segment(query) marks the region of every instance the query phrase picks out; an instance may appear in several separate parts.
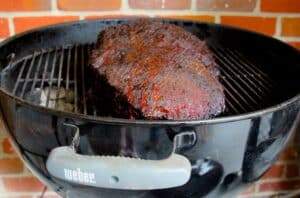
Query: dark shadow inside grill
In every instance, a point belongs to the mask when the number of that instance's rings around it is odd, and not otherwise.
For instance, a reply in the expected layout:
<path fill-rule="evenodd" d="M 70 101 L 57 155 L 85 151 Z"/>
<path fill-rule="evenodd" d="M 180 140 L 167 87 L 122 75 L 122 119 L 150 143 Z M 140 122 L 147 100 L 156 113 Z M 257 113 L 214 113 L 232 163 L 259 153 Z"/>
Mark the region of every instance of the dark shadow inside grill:
<path fill-rule="evenodd" d="M 201 38 L 206 40 L 211 50 L 220 69 L 221 73 L 220 80 L 224 86 L 226 101 L 226 111 L 218 117 L 241 114 L 251 112 L 263 109 L 287 100 L 295 96 L 300 92 L 299 81 L 300 66 L 299 55 L 295 50 L 286 46 L 282 43 L 272 40 L 266 37 L 260 36 L 246 32 L 211 26 L 204 23 L 180 22 L 176 22 L 177 25 L 181 26 Z M 102 106 L 107 108 L 96 108 L 96 105 L 86 97 L 93 79 L 90 74 L 86 71 L 88 60 L 88 53 L 92 45 L 87 42 L 83 42 L 83 44 L 75 44 L 71 41 L 69 45 L 64 44 L 54 48 L 37 48 L 25 56 L 19 56 L 24 52 L 20 51 L 16 59 L 11 59 L 2 73 L 1 86 L 10 93 L 28 101 L 48 107 L 66 111 L 88 115 L 101 116 L 110 116 L 117 117 L 111 111 L 109 98 L 105 99 Z M 111 24 L 102 24 L 99 22 L 93 22 L 102 28 Z M 62 97 L 60 91 L 48 91 L 44 89 L 53 90 L 62 90 L 64 97 Z M 100 31 L 90 28 L 89 31 Z M 89 36 L 87 40 L 95 40 Z M 95 36 L 98 34 L 87 32 Z M 111 23 L 118 23 L 117 20 Z M 8 45 L 7 50 L 11 47 Z M 92 24 L 85 24 L 91 26 Z"/>

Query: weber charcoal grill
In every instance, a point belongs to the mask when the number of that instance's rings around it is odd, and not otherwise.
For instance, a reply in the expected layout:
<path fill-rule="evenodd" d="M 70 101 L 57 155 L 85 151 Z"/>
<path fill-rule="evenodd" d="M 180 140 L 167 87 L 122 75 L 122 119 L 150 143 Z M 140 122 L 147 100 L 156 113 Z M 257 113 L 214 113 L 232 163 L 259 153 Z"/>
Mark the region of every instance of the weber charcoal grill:
<path fill-rule="evenodd" d="M 96 109 L 94 104 L 86 97 L 92 80 L 87 70 L 88 54 L 94 43 L 100 30 L 108 26 L 128 22 L 128 19 L 109 19 L 74 22 L 45 27 L 17 35 L 1 43 L 0 50 L 1 81 L 0 102 L 2 114 L 12 141 L 29 168 L 46 184 L 64 197 L 218 197 L 223 196 L 232 197 L 244 187 L 257 180 L 270 168 L 286 145 L 293 130 L 297 127 L 300 102 L 300 53 L 295 49 L 279 41 L 266 36 L 247 31 L 220 25 L 187 21 L 154 19 L 180 26 L 200 38 L 205 40 L 213 53 L 221 73 L 220 80 L 224 87 L 226 98 L 226 111 L 217 117 L 209 120 L 131 120 L 111 117 L 108 109 Z"/>

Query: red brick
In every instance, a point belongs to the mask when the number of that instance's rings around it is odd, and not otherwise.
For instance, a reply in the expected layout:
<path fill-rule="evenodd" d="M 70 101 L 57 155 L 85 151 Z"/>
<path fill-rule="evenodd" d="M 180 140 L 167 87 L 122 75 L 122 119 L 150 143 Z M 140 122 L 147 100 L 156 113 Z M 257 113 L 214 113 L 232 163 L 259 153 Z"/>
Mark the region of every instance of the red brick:
<path fill-rule="evenodd" d="M 48 25 L 65 22 L 79 20 L 79 17 L 77 16 L 47 16 L 43 17 L 15 17 L 13 20 L 15 28 L 16 33 L 22 32 L 30 29 Z"/>
<path fill-rule="evenodd" d="M 4 153 L 11 154 L 15 153 L 15 152 L 12 146 L 11 145 L 11 144 L 8 138 L 4 138 L 2 142 L 2 146 L 3 150 Z"/>
<path fill-rule="evenodd" d="M 284 166 L 282 165 L 278 165 L 276 164 L 274 165 L 266 172 L 262 178 L 262 179 L 277 178 L 281 178 L 283 176 Z"/>
<path fill-rule="evenodd" d="M 5 18 L 0 18 L 0 38 L 5 38 L 9 36 L 9 31 L 8 20 Z"/>
<path fill-rule="evenodd" d="M 261 183 L 259 187 L 259 191 L 261 192 L 270 191 L 278 191 L 291 190 L 295 190 L 300 188 L 300 180 L 294 180 L 290 181 L 277 181 Z"/>
<path fill-rule="evenodd" d="M 211 11 L 253 11 L 256 5 L 256 0 L 198 0 L 197 3 L 197 8 L 198 10 Z"/>
<path fill-rule="evenodd" d="M 146 18 L 149 16 L 145 15 L 93 15 L 89 16 L 86 16 L 85 19 L 105 19 L 114 18 L 112 19 L 117 18 Z"/>
<path fill-rule="evenodd" d="M 77 10 L 77 11 L 90 10 L 119 10 L 121 7 L 121 0 L 58 0 L 58 8 L 62 10 L 72 11 Z"/>
<path fill-rule="evenodd" d="M 0 11 L 37 11 L 50 10 L 51 8 L 51 0 L 1 0 L 0 3 Z"/>
<path fill-rule="evenodd" d="M 270 17 L 256 17 L 236 16 L 222 16 L 221 19 L 221 23 L 234 26 L 240 27 L 246 29 L 247 29 L 265 34 L 272 35 L 274 35 L 275 31 L 276 22 L 276 18 Z"/>
<path fill-rule="evenodd" d="M 2 158 L 4 159 L 0 159 L 0 174 L 4 174 L 17 173 L 21 173 L 23 170 L 23 166 L 24 168 L 22 161 L 18 158 Z"/>
<path fill-rule="evenodd" d="M 288 44 L 300 50 L 300 42 L 288 42 Z"/>
<path fill-rule="evenodd" d="M 282 18 L 282 30 L 281 35 L 284 36 L 300 36 L 300 17 L 296 18 Z"/>
<path fill-rule="evenodd" d="M 215 21 L 215 17 L 214 16 L 202 15 L 159 15 L 155 17 L 164 18 L 179 19 L 183 19 L 195 21 L 200 21 L 213 22 Z"/>
<path fill-rule="evenodd" d="M 294 13 L 300 12 L 300 1 L 298 0 L 261 0 L 261 9 L 262 11 L 271 12 L 296 12 Z"/>
<path fill-rule="evenodd" d="M 298 156 L 297 148 L 292 146 L 288 146 L 290 147 L 286 147 L 286 148 L 283 152 L 279 158 L 279 160 L 295 160 L 299 157 Z"/>
<path fill-rule="evenodd" d="M 172 9 L 177 10 L 190 9 L 191 5 L 191 0 L 151 0 L 143 1 L 145 0 L 128 0 L 129 5 L 131 8 L 138 9 Z"/>
<path fill-rule="evenodd" d="M 21 177 L 19 178 L 2 178 L 5 189 L 10 192 L 42 192 L 42 191 L 44 188 L 44 184 L 43 184 L 37 179 L 33 177 Z"/>
<path fill-rule="evenodd" d="M 166 9 L 174 9 L 178 10 L 183 9 L 190 9 L 191 5 L 191 0 L 167 0 L 163 1 L 165 2 L 163 7 Z"/>
<path fill-rule="evenodd" d="M 286 165 L 286 170 L 287 168 L 286 173 L 286 177 L 289 178 L 298 177 L 299 175 L 299 167 L 298 163 L 294 163 L 296 164 L 290 164 Z"/>
<path fill-rule="evenodd" d="M 162 9 L 162 0 L 150 0 L 146 1 L 134 0 L 128 0 L 128 3 L 131 8 L 136 9 Z"/>

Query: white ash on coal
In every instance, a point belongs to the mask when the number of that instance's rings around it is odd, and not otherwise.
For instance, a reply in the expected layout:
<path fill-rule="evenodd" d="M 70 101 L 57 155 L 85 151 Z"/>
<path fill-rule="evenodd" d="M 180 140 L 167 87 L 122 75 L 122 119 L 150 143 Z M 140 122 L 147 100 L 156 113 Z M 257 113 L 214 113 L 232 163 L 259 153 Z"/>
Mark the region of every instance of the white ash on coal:
<path fill-rule="evenodd" d="M 46 87 L 42 89 L 38 88 L 37 88 L 32 91 L 32 93 L 26 95 L 26 99 L 32 102 L 38 103 L 39 104 L 43 106 L 48 106 L 46 107 L 52 108 L 63 111 L 67 111 L 72 112 L 74 109 L 73 104 L 72 104 L 74 100 L 74 94 L 73 90 L 70 90 L 66 91 L 64 87 L 59 87 L 61 88 L 55 87 Z M 49 98 L 48 104 L 47 105 L 47 100 L 48 96 Z"/>

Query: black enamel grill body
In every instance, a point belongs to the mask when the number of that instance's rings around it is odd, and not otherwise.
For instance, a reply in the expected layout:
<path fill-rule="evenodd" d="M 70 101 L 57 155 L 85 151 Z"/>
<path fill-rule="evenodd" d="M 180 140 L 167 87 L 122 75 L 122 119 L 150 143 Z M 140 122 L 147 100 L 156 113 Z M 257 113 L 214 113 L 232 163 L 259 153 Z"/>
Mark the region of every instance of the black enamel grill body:
<path fill-rule="evenodd" d="M 85 72 L 88 50 L 96 40 L 99 31 L 107 26 L 127 22 L 126 18 L 121 20 L 106 20 L 84 21 L 56 25 L 27 32 L 13 37 L 3 42 L 0 47 L 1 84 L 0 99 L 1 109 L 11 138 L 19 153 L 33 172 L 44 182 L 63 196 L 76 197 L 207 197 L 231 196 L 252 182 L 257 181 L 275 161 L 287 143 L 292 132 L 297 127 L 300 101 L 300 55 L 298 51 L 277 40 L 255 33 L 219 25 L 186 21 L 162 20 L 184 28 L 200 38 L 206 40 L 213 53 L 221 71 L 220 81 L 224 84 L 227 110 L 216 118 L 208 120 L 176 121 L 161 121 L 127 120 L 104 116 L 109 113 L 97 110 L 85 99 L 86 85 L 91 81 Z M 149 190 L 125 190 L 95 187 L 77 182 L 70 182 L 53 176 L 46 167 L 50 151 L 58 147 L 72 145 L 72 140 L 78 153 L 84 156 L 96 155 L 126 156 L 148 160 L 159 160 L 166 159 L 174 152 L 188 159 L 192 168 L 190 178 L 183 186 Z M 74 90 L 73 112 L 62 111 L 49 107 L 49 100 L 45 106 L 39 105 L 35 100 L 27 96 L 37 89 L 45 87 L 63 87 L 67 90 Z M 74 141 L 74 126 L 79 128 L 80 142 Z M 82 160 L 76 163 L 80 169 Z M 113 182 L 119 182 L 116 175 Z M 148 178 L 140 178 L 141 181 Z"/>

